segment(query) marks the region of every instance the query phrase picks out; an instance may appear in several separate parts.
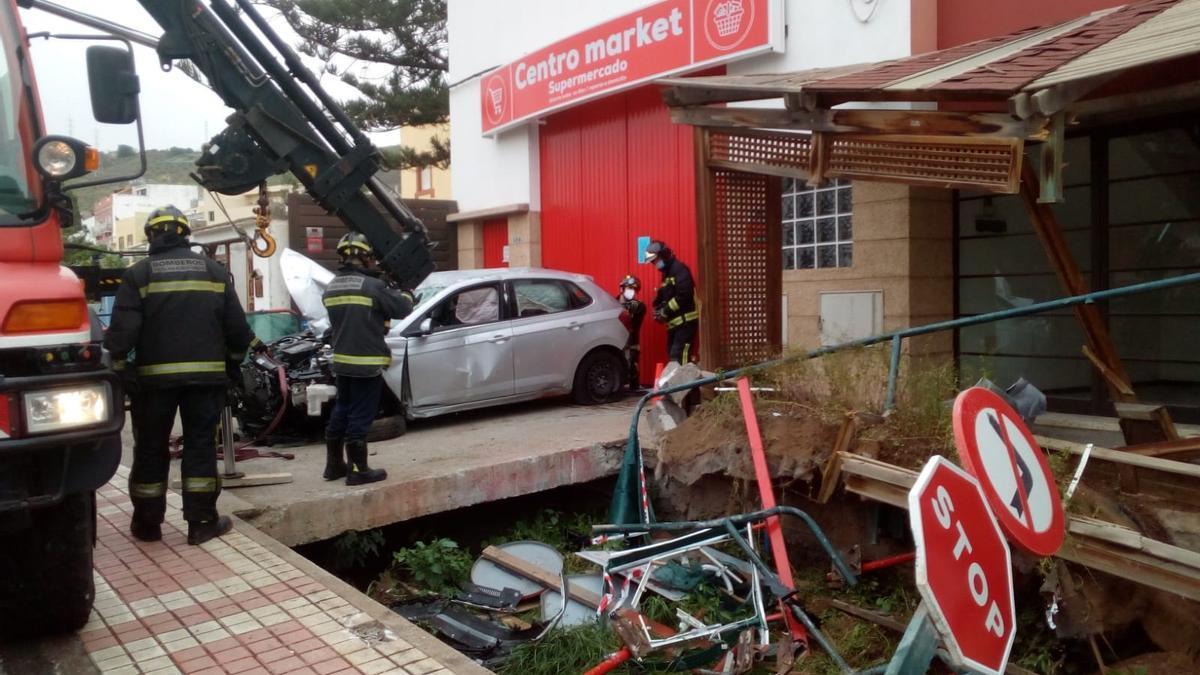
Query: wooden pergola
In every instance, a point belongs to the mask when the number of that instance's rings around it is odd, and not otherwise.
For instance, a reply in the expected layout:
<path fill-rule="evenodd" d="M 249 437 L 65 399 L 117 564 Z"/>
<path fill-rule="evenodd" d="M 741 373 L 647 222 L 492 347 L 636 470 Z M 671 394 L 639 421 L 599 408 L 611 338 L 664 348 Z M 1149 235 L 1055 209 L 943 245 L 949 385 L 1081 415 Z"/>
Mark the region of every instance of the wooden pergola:
<path fill-rule="evenodd" d="M 1062 200 L 1065 133 L 1069 126 L 1138 120 L 1170 112 L 1200 111 L 1200 0 L 1144 0 L 1056 25 L 1038 27 L 950 49 L 890 61 L 781 74 L 679 78 L 660 80 L 674 121 L 696 127 L 699 263 L 703 280 L 701 339 L 706 366 L 714 369 L 755 361 L 779 350 L 780 236 L 776 177 L 798 178 L 815 186 L 832 177 L 1019 195 L 1066 296 L 1089 291 L 1050 205 Z M 1082 351 L 1100 373 L 1118 410 L 1127 444 L 1159 443 L 1152 453 L 1167 454 L 1185 446 L 1164 407 L 1139 404 L 1099 309 L 1086 304 L 1075 310 L 1087 340 Z M 730 103 L 781 99 L 783 107 L 735 107 Z M 1037 170 L 1026 159 L 1026 144 L 1037 143 Z"/>

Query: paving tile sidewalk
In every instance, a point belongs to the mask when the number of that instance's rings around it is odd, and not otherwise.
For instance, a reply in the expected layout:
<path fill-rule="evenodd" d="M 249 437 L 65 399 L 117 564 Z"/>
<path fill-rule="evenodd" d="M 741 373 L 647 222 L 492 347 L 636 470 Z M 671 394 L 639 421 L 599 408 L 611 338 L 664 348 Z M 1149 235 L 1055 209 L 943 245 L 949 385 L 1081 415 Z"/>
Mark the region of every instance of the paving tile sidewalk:
<path fill-rule="evenodd" d="M 411 675 L 461 675 L 487 672 L 398 617 L 370 610 L 370 601 L 336 580 L 240 521 L 232 533 L 198 547 L 188 546 L 179 495 L 170 493 L 163 542 L 143 543 L 128 534 L 131 507 L 126 488 L 128 469 L 122 466 L 111 482 L 97 493 L 98 537 L 95 553 L 96 603 L 91 619 L 80 635 L 87 653 L 100 672 L 121 675 L 191 673 L 277 674 L 396 673 Z"/>

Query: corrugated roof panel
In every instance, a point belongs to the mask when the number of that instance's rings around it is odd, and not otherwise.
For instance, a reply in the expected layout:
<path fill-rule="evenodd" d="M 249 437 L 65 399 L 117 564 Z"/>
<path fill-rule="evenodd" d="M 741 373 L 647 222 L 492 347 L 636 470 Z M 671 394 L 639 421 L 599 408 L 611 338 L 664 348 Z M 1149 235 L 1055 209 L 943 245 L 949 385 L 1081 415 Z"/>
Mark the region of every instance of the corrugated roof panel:
<path fill-rule="evenodd" d="M 1175 4 L 1129 30 L 1030 84 L 1026 89 L 1032 90 L 1045 88 L 1066 82 L 1085 79 L 1113 72 L 1200 53 L 1200 0 L 1177 0 Z"/>

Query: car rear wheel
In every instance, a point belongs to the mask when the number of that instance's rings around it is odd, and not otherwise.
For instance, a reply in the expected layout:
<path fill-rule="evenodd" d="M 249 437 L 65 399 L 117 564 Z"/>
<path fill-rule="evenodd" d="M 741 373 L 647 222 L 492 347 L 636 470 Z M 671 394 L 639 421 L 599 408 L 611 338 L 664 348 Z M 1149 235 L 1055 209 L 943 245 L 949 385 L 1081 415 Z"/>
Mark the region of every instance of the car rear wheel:
<path fill-rule="evenodd" d="M 4 575 L 0 588 L 0 639 L 22 638 L 78 630 L 87 623 L 94 601 L 93 550 L 96 529 L 94 493 L 67 495 L 58 505 L 36 509 L 31 514 L 32 526 L 0 537 L 0 574 Z"/>
<path fill-rule="evenodd" d="M 404 435 L 407 429 L 405 416 L 402 412 L 390 416 L 380 417 L 373 421 L 368 431 L 366 440 L 369 442 L 378 442 L 392 439 Z"/>
<path fill-rule="evenodd" d="M 576 372 L 572 394 L 576 403 L 587 405 L 603 404 L 612 401 L 620 391 L 623 383 L 624 364 L 622 358 L 610 351 L 597 350 L 590 353 L 582 360 Z"/>

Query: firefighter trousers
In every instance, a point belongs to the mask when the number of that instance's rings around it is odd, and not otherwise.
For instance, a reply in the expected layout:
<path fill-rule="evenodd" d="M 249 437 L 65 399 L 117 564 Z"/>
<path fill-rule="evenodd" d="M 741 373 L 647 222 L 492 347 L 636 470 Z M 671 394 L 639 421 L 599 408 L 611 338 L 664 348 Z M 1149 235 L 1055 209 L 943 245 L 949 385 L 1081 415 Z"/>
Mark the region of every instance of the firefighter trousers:
<path fill-rule="evenodd" d="M 378 413 L 384 385 L 382 374 L 371 377 L 353 377 L 340 375 L 335 378 L 337 393 L 326 429 L 326 439 L 344 439 L 348 441 L 362 441 L 366 439 L 368 432 Z"/>
<path fill-rule="evenodd" d="M 668 352 L 669 360 L 685 364 L 695 359 L 695 343 L 698 330 L 698 321 L 692 320 L 667 330 Z"/>
<path fill-rule="evenodd" d="M 190 522 L 208 522 L 218 518 L 216 505 L 220 490 L 216 456 L 217 430 L 225 404 L 226 390 L 224 385 L 203 385 L 144 390 L 134 397 L 132 415 L 135 439 L 134 455 L 129 486 L 135 522 L 151 525 L 163 522 L 166 505 L 166 493 L 170 464 L 169 442 L 178 410 L 183 430 L 182 477 L 184 518 Z"/>

